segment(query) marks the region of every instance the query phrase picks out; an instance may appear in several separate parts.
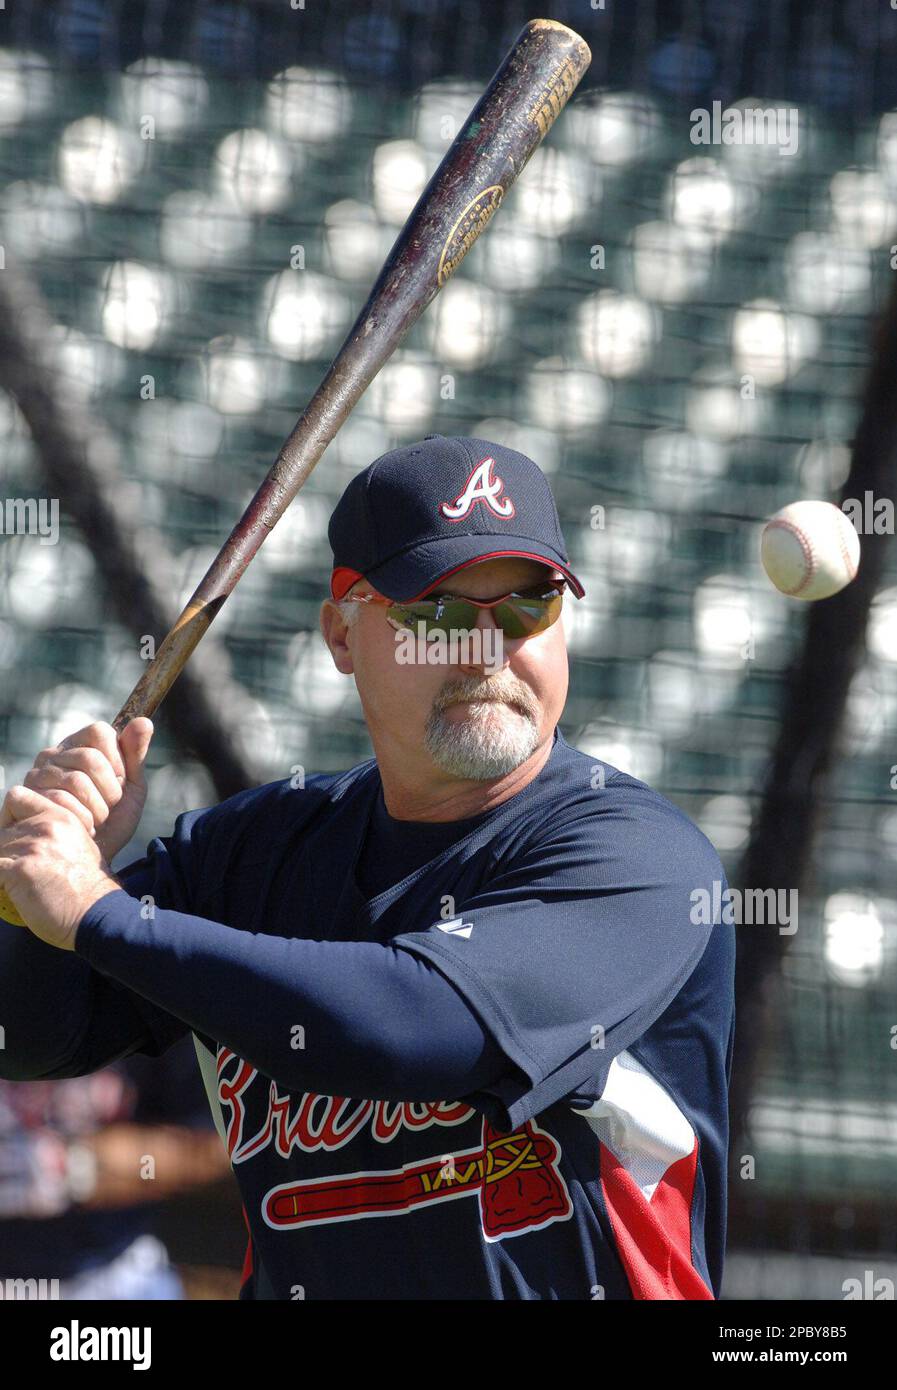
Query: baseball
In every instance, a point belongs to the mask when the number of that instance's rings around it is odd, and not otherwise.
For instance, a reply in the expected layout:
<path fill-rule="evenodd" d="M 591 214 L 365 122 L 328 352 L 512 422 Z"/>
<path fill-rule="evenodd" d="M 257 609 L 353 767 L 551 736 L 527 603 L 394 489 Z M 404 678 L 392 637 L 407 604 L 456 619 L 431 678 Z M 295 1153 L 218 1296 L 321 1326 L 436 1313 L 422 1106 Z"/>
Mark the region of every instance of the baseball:
<path fill-rule="evenodd" d="M 828 597 L 842 590 L 856 576 L 860 553 L 859 536 L 848 518 L 836 505 L 820 500 L 802 500 L 785 506 L 766 523 L 761 536 L 761 560 L 766 573 L 777 589 L 787 596 L 803 600 L 816 600 Z"/>

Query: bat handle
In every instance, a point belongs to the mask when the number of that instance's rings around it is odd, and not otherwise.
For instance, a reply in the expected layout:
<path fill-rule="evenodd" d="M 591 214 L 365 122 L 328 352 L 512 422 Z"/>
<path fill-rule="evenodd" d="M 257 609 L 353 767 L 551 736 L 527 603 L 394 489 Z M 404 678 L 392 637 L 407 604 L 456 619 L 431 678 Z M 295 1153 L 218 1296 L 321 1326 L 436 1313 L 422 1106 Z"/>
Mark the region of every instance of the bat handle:
<path fill-rule="evenodd" d="M 18 912 L 5 890 L 0 887 L 0 920 L 10 924 L 23 927 L 26 925 L 23 919 Z"/>
<path fill-rule="evenodd" d="M 254 537 L 250 534 L 254 517 L 261 504 L 269 504 L 272 520 L 266 515 L 266 525 L 269 529 L 288 503 L 298 484 L 288 494 L 276 478 L 250 505 L 225 546 L 202 580 L 112 722 L 112 726 L 118 735 L 132 719 L 141 716 L 151 717 L 164 698 L 221 607 L 227 596 L 263 539 L 263 535 L 256 526 Z M 4 889 L 0 886 L 0 920 L 19 926 L 26 924 Z M 308 471 L 323 450 L 323 443 L 314 451 Z M 298 425 L 291 439 L 300 437 Z"/>

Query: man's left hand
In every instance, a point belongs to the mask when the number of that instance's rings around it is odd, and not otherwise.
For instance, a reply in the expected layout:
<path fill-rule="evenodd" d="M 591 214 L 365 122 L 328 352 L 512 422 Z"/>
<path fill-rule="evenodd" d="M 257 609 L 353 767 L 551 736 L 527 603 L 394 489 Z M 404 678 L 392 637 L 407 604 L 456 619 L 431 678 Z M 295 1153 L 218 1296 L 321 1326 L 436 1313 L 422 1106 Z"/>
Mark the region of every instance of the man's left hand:
<path fill-rule="evenodd" d="M 0 885 L 6 890 L 30 931 L 36 936 L 58 949 L 73 950 L 78 924 L 91 905 L 104 895 L 120 889 L 94 840 L 75 814 L 22 785 L 9 788 L 0 816 Z"/>

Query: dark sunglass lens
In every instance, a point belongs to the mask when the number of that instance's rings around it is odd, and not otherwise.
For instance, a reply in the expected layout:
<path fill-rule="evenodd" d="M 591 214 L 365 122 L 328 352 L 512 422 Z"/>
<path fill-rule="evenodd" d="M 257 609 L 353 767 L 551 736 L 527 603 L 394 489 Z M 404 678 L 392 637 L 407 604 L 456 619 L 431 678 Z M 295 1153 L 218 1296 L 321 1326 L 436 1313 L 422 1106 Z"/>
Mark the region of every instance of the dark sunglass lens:
<path fill-rule="evenodd" d="M 553 596 L 536 599 L 517 598 L 499 606 L 502 617 L 495 616 L 506 636 L 513 639 L 532 635 L 544 630 L 555 621 L 560 611 L 561 595 L 556 592 Z"/>
<path fill-rule="evenodd" d="M 403 626 L 417 632 L 419 623 L 424 622 L 426 632 L 444 632 L 468 630 L 476 625 L 476 608 L 464 599 L 449 599 L 422 600 L 415 603 L 393 607 L 388 610 L 389 615 Z"/>

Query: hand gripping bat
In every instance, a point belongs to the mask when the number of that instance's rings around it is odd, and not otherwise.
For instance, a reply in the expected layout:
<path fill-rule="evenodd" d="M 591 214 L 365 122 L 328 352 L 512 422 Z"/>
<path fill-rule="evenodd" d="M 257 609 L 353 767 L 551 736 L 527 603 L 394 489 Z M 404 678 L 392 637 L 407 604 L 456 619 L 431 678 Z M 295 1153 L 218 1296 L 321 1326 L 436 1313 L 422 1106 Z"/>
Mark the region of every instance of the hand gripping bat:
<path fill-rule="evenodd" d="M 290 504 L 372 380 L 490 222 L 505 195 L 566 104 L 592 59 L 586 42 L 571 29 L 554 20 L 534 19 L 526 24 L 424 190 L 390 252 L 368 298 L 318 388 L 280 450 L 274 464 L 112 724 L 118 734 L 132 718 L 153 714 L 270 531 Z M 0 918 L 25 925 L 6 893 L 0 887 Z"/>

